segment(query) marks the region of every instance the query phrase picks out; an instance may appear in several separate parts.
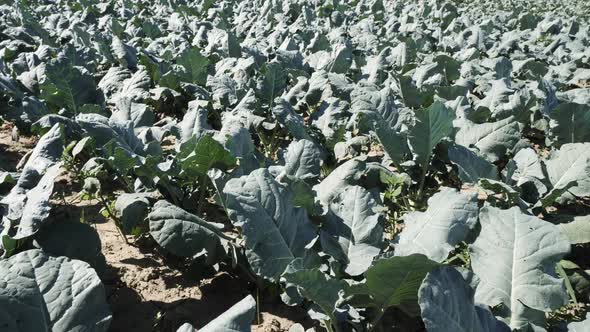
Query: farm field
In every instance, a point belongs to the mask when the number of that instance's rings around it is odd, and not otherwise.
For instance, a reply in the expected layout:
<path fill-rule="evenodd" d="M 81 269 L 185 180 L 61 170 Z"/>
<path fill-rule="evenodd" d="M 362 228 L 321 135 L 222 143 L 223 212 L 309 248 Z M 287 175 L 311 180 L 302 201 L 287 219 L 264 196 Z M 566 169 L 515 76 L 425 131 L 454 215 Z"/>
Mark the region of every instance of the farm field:
<path fill-rule="evenodd" d="M 319 332 L 590 331 L 590 3 L 583 1 L 523 1 L 263 0 L 0 0 L 0 332 L 191 332 L 198 331 Z"/>

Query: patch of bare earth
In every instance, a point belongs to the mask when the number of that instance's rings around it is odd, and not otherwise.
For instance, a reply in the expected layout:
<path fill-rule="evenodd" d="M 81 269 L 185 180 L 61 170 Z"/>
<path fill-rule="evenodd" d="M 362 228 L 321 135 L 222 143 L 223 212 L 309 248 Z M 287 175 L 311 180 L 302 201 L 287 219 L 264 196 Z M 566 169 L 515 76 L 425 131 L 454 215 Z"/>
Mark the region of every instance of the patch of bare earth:
<path fill-rule="evenodd" d="M 113 320 L 110 331 L 174 331 L 186 321 L 198 328 L 203 326 L 246 296 L 252 293 L 247 281 L 235 277 L 225 272 L 219 272 L 214 277 L 201 280 L 194 279 L 167 265 L 159 255 L 143 252 L 140 248 L 126 244 L 113 222 L 110 221 L 95 225 L 102 240 L 102 250 L 108 265 L 106 274 L 103 281 L 107 291 L 107 295 L 113 314 Z M 288 307 L 274 301 L 268 302 L 260 300 L 261 319 L 260 324 L 252 326 L 253 331 L 265 332 L 286 331 L 295 322 L 310 323 L 302 309 Z"/>
<path fill-rule="evenodd" d="M 16 171 L 16 167 L 21 158 L 35 146 L 37 139 L 30 137 L 18 137 L 16 141 L 13 139 L 12 131 L 13 125 L 7 122 L 0 126 L 0 170 L 12 172 Z"/>

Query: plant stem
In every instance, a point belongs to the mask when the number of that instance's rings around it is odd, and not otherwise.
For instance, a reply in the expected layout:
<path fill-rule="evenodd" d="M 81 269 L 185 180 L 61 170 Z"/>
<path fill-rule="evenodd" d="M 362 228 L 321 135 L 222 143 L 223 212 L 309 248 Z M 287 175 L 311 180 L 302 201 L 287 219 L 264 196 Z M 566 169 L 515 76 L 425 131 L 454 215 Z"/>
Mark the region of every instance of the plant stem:
<path fill-rule="evenodd" d="M 257 312 L 257 324 L 260 325 L 261 323 L 260 309 L 259 294 L 259 287 L 257 287 L 256 290 L 256 294 Z"/>
<path fill-rule="evenodd" d="M 200 177 L 199 190 L 199 201 L 197 209 L 198 214 L 201 215 L 203 212 L 206 196 L 205 198 L 207 183 L 207 176 L 205 175 Z"/>
<path fill-rule="evenodd" d="M 374 331 L 376 327 L 377 327 L 379 322 L 383 316 L 386 310 L 380 309 L 378 313 L 375 317 L 371 322 L 371 326 L 368 332 L 370 332 Z"/>
<path fill-rule="evenodd" d="M 421 201 L 423 196 L 423 192 L 424 186 L 429 164 L 429 160 L 422 168 L 421 179 L 420 177 L 419 188 L 417 194 L 417 201 Z"/>
<path fill-rule="evenodd" d="M 110 209 L 109 205 L 106 201 L 101 193 L 99 191 L 98 196 L 101 203 L 102 203 L 108 214 L 115 223 L 116 228 L 118 231 L 120 235 L 124 240 L 127 245 L 131 245 L 126 237 L 122 232 L 120 228 L 120 221 L 116 216 Z"/>

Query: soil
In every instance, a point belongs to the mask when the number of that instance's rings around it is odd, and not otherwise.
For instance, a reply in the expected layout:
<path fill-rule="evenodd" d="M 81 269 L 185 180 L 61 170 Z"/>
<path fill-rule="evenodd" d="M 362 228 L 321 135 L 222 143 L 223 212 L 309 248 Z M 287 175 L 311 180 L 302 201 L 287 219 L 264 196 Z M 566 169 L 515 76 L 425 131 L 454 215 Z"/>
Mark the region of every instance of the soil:
<path fill-rule="evenodd" d="M 12 140 L 12 131 L 13 125 L 9 123 L 3 123 L 0 127 L 0 170 L 11 172 L 16 171 L 16 167 L 18 163 L 25 154 L 33 148 L 36 143 L 36 139 L 31 137 L 19 137 L 17 142 Z"/>
<path fill-rule="evenodd" d="M 161 256 L 154 252 L 142 252 L 141 248 L 126 244 L 113 222 L 109 220 L 108 222 L 97 224 L 96 228 L 101 238 L 103 250 L 108 266 L 104 280 L 108 298 L 113 314 L 113 320 L 110 331 L 174 331 L 185 322 L 189 322 L 198 328 L 203 326 L 252 292 L 252 286 L 244 279 L 235 277 L 226 272 L 218 272 L 213 277 L 200 280 L 196 277 L 191 278 L 191 274 L 172 267 Z M 285 331 L 297 321 L 309 326 L 309 320 L 302 309 L 288 307 L 274 300 L 268 301 L 263 300 L 259 302 L 261 312 L 260 323 L 252 326 L 253 331 L 266 332 Z"/>
<path fill-rule="evenodd" d="M 164 332 L 173 331 L 186 322 L 190 323 L 196 328 L 202 327 L 249 294 L 257 297 L 256 286 L 246 278 L 238 276 L 230 271 L 225 271 L 196 273 L 164 253 L 159 252 L 155 243 L 150 242 L 149 236 L 145 236 L 143 243 L 127 244 L 112 220 L 107 219 L 100 214 L 100 204 L 95 201 L 83 201 L 79 197 L 80 184 L 75 184 L 66 174 L 55 180 L 59 193 L 54 195 L 52 201 L 56 207 L 55 215 L 65 214 L 69 217 L 79 218 L 83 215 L 84 221 L 93 225 L 99 234 L 102 244 L 102 253 L 106 259 L 107 266 L 105 272 L 101 275 L 113 316 L 109 332 Z M 259 315 L 252 326 L 252 331 L 263 332 L 273 332 L 286 331 L 296 322 L 308 328 L 314 325 L 303 308 L 285 306 L 276 295 L 271 296 L 261 290 L 258 294 Z M 18 142 L 14 142 L 11 135 L 12 125 L 5 122 L 0 128 L 0 170 L 15 171 L 19 160 L 34 147 L 37 140 L 31 137 L 20 137 Z"/>

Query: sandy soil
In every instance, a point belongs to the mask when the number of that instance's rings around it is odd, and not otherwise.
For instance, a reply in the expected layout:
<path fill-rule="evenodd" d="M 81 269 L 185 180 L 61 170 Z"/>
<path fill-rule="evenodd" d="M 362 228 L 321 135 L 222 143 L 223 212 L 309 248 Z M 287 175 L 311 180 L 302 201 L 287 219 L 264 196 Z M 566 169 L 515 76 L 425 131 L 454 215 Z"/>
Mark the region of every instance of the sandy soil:
<path fill-rule="evenodd" d="M 182 272 L 166 264 L 163 258 L 155 252 L 143 252 L 140 248 L 126 244 L 112 221 L 96 224 L 102 243 L 103 251 L 108 265 L 104 280 L 108 299 L 114 316 L 110 331 L 174 331 L 185 322 L 190 322 L 196 327 L 201 327 L 252 292 L 252 285 L 244 280 L 233 276 L 226 272 L 219 272 L 213 277 L 200 280 L 186 272 Z M 303 322 L 309 325 L 309 320 L 302 309 L 286 307 L 275 300 L 266 302 L 263 298 L 260 302 L 261 316 L 261 324 L 253 326 L 253 331 L 286 331 L 295 322 Z"/>

